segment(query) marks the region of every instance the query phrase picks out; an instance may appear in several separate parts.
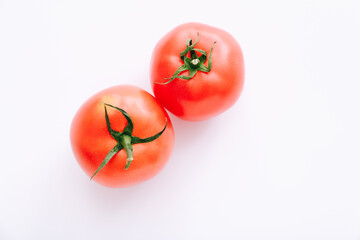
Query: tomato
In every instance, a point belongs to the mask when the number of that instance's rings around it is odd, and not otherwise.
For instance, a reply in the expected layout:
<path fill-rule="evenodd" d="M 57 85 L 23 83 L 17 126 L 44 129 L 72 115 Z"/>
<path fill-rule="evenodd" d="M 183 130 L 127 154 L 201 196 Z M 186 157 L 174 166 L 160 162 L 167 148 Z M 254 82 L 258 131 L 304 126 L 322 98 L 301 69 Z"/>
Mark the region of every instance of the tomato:
<path fill-rule="evenodd" d="M 154 94 L 158 101 L 173 114 L 185 120 L 196 121 L 205 120 L 215 116 L 230 108 L 238 99 L 243 89 L 244 83 L 244 63 L 242 51 L 236 40 L 228 33 L 218 28 L 198 23 L 187 23 L 176 27 L 159 40 L 153 51 L 150 70 L 150 78 Z"/>
<path fill-rule="evenodd" d="M 108 88 L 96 94 L 90 98 L 80 107 L 72 121 L 70 135 L 72 148 L 75 156 L 79 164 L 88 176 L 98 183 L 108 187 L 127 187 L 144 181 L 156 175 L 166 164 L 171 154 L 174 143 L 174 133 L 172 124 L 168 115 L 164 109 L 157 101 L 154 97 L 147 92 L 137 87 L 129 85 L 121 85 Z"/>

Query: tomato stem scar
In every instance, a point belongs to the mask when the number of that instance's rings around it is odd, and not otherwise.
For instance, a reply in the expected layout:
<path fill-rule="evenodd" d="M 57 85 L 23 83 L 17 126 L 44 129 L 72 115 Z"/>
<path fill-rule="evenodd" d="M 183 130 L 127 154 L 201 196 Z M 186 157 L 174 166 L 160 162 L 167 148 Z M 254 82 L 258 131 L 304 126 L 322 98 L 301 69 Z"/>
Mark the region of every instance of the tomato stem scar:
<path fill-rule="evenodd" d="M 200 61 L 197 57 L 196 59 L 194 59 L 190 62 L 194 65 L 198 65 L 196 64 L 200 63 Z"/>

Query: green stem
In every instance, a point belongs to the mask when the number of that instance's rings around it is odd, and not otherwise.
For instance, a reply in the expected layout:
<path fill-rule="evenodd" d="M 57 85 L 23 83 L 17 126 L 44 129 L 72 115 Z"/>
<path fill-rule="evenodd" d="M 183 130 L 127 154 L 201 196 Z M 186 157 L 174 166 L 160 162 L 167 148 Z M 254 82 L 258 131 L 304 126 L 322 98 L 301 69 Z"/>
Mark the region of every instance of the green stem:
<path fill-rule="evenodd" d="M 119 141 L 121 145 L 122 145 L 126 152 L 127 156 L 125 169 L 128 169 L 130 165 L 133 160 L 133 151 L 132 140 L 131 136 L 125 134 L 120 137 L 120 141 Z"/>

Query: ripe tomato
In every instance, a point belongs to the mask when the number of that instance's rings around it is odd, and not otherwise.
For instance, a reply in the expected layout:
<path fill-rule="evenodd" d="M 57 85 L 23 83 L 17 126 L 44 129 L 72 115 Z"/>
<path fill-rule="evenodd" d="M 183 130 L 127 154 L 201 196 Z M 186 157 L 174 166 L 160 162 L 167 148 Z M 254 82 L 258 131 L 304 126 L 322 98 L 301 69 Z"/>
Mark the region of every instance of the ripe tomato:
<path fill-rule="evenodd" d="M 198 23 L 187 23 L 177 27 L 165 35 L 156 45 L 153 52 L 151 62 L 150 77 L 153 90 L 155 96 L 162 105 L 175 115 L 185 120 L 198 121 L 210 118 L 223 112 L 232 106 L 239 97 L 242 91 L 244 83 L 244 66 L 243 55 L 240 47 L 236 40 L 228 33 L 220 29 L 210 26 Z"/>
<path fill-rule="evenodd" d="M 157 102 L 155 98 L 145 91 L 137 87 L 128 85 L 121 85 L 106 89 L 96 94 L 87 100 L 80 108 L 73 119 L 71 127 L 71 143 L 74 154 L 79 164 L 86 174 L 95 181 L 105 186 L 112 187 L 124 187 L 136 184 L 146 180 L 157 174 L 165 165 L 169 158 L 173 148 L 174 142 L 174 132 L 170 119 L 163 107 Z"/>

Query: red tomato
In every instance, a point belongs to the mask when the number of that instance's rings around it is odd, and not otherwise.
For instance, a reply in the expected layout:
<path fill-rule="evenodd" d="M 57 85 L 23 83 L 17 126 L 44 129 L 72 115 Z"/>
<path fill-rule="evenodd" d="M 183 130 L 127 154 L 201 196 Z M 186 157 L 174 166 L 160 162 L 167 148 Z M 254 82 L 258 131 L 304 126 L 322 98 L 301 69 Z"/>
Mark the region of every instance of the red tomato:
<path fill-rule="evenodd" d="M 156 175 L 165 165 L 169 158 L 173 148 L 174 142 L 174 132 L 170 119 L 163 107 L 157 102 L 155 98 L 145 91 L 137 87 L 128 85 L 122 85 L 106 89 L 96 94 L 86 101 L 80 108 L 73 119 L 71 127 L 71 143 L 74 154 L 78 162 L 81 167 L 89 177 L 94 176 L 93 180 L 105 186 L 112 187 L 124 187 L 136 184 L 144 181 Z"/>
<path fill-rule="evenodd" d="M 185 120 L 197 121 L 208 119 L 223 112 L 232 106 L 238 99 L 242 91 L 244 83 L 244 66 L 243 55 L 240 47 L 236 40 L 228 33 L 218 28 L 198 23 L 187 23 L 177 27 L 165 35 L 157 44 L 154 49 L 151 62 L 150 78 L 155 96 L 162 105 L 175 115 Z M 195 75 L 190 79 L 185 79 L 190 75 Z M 190 71 L 186 69 L 189 66 L 193 68 Z M 176 74 L 178 78 L 168 79 L 175 76 Z M 184 65 L 185 70 L 180 68 Z M 192 39 L 189 43 L 188 39 Z"/>

